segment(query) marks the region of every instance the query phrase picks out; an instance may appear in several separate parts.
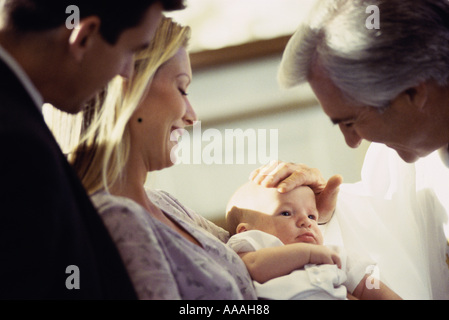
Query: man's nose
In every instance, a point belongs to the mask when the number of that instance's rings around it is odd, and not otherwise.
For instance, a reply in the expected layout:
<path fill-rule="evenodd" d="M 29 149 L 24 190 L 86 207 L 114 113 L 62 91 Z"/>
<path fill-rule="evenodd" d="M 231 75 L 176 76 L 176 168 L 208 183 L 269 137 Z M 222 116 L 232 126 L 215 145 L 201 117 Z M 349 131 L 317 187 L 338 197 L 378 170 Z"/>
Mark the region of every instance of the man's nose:
<path fill-rule="evenodd" d="M 345 140 L 348 146 L 352 148 L 356 148 L 359 147 L 363 140 L 353 128 L 351 127 L 348 128 L 345 124 L 340 124 L 340 129 L 343 134 L 345 138 Z"/>

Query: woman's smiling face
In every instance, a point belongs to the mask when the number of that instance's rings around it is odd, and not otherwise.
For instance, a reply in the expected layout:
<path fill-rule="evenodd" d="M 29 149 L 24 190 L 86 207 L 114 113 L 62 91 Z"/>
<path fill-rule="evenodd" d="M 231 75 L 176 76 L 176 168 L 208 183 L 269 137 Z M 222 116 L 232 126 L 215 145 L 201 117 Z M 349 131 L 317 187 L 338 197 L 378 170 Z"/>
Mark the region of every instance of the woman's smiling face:
<path fill-rule="evenodd" d="M 196 115 L 187 97 L 187 91 L 192 79 L 192 73 L 189 56 L 185 48 L 181 48 L 177 54 L 160 67 L 156 73 L 145 96 L 130 121 L 131 145 L 131 153 L 138 154 L 142 157 L 142 160 L 149 171 L 159 170 L 173 165 L 170 156 L 172 150 L 177 144 L 177 139 L 182 131 L 185 127 L 193 124 L 196 119 Z"/>

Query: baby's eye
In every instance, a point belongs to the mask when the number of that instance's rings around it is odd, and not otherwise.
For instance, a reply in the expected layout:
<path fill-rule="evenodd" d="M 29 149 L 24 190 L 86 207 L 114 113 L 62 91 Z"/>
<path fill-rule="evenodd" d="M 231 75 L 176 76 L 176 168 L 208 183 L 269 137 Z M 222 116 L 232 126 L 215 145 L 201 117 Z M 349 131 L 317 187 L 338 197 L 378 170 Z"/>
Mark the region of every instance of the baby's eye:
<path fill-rule="evenodd" d="M 283 216 L 287 216 L 285 217 L 291 216 L 291 213 L 287 211 L 283 211 L 285 212 L 281 212 L 280 215 Z"/>
<path fill-rule="evenodd" d="M 313 215 L 309 215 L 308 218 L 312 220 L 317 220 L 317 216 Z"/>

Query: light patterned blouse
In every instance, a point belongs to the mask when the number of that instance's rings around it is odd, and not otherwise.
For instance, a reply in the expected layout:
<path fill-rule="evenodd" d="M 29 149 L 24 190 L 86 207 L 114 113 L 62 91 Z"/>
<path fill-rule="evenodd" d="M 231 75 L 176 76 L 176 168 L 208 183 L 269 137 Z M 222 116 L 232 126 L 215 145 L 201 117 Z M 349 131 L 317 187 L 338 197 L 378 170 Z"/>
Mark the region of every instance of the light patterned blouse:
<path fill-rule="evenodd" d="M 235 252 L 224 244 L 229 238 L 229 234 L 224 230 L 180 204 L 177 200 L 167 193 L 162 191 L 146 191 L 153 203 L 159 207 L 163 212 L 187 231 L 200 243 L 201 247 L 192 243 L 175 231 L 151 216 L 148 211 L 131 199 L 114 196 L 104 191 L 98 192 L 92 196 L 92 200 L 99 212 L 122 257 L 139 299 L 176 299 L 197 300 L 201 299 L 218 300 L 257 299 L 251 279 L 243 262 Z"/>

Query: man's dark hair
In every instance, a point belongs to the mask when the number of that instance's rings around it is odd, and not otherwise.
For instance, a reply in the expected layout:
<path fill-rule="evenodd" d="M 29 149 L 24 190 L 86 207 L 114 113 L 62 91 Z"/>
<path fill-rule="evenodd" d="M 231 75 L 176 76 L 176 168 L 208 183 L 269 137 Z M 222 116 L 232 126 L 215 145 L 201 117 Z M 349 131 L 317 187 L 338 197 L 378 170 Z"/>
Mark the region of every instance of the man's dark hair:
<path fill-rule="evenodd" d="M 137 26 L 141 21 L 144 14 L 150 5 L 160 2 L 164 11 L 171 11 L 185 9 L 184 0 L 127 0 L 120 6 L 116 5 L 116 2 L 105 0 L 6 0 L 5 6 L 14 29 L 20 32 L 41 31 L 52 29 L 64 25 L 70 14 L 66 13 L 66 8 L 71 5 L 76 5 L 79 9 L 80 15 L 80 19 L 90 16 L 97 16 L 101 19 L 100 32 L 104 39 L 111 44 L 115 44 L 122 32 L 126 29 Z"/>

